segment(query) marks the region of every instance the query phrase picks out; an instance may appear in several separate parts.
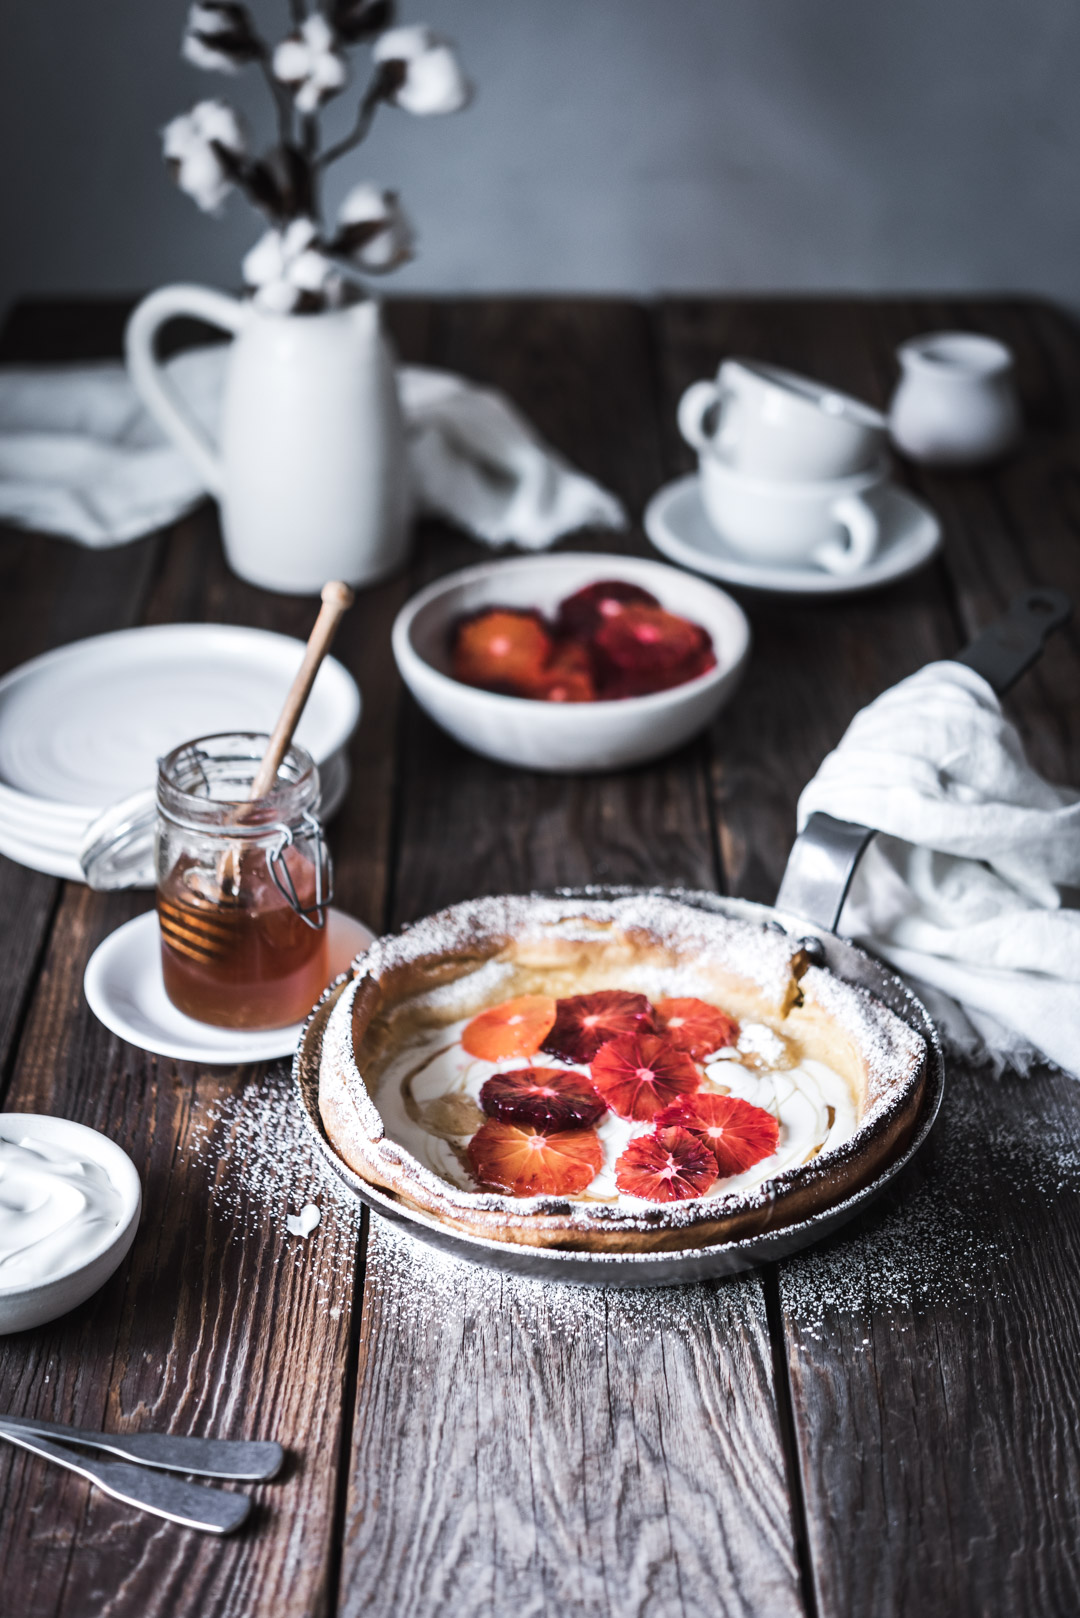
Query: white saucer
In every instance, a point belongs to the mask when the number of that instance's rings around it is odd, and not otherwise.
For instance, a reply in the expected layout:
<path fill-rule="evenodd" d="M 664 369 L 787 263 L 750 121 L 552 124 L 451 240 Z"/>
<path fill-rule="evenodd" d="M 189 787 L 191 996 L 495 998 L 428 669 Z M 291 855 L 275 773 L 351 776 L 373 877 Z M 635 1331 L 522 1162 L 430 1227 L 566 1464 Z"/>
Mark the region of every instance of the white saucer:
<path fill-rule="evenodd" d="M 691 474 L 663 487 L 650 501 L 644 515 L 645 531 L 655 547 L 671 560 L 687 568 L 731 584 L 780 593 L 834 595 L 862 591 L 900 579 L 924 566 L 939 548 L 942 530 L 934 513 L 901 488 L 888 483 L 876 498 L 882 525 L 880 548 L 872 561 L 855 575 L 833 575 L 814 565 L 784 565 L 755 562 L 730 546 L 711 524 L 701 500 L 699 476 Z"/>
<path fill-rule="evenodd" d="M 157 914 L 152 910 L 124 924 L 101 943 L 88 962 L 83 988 L 93 1013 L 113 1034 L 152 1054 L 209 1065 L 228 1065 L 269 1060 L 294 1053 L 303 1023 L 261 1032 L 222 1029 L 198 1022 L 178 1011 L 167 998 L 162 978 Z M 345 970 L 353 958 L 371 943 L 375 935 L 364 925 L 340 911 L 328 911 L 329 980 Z"/>

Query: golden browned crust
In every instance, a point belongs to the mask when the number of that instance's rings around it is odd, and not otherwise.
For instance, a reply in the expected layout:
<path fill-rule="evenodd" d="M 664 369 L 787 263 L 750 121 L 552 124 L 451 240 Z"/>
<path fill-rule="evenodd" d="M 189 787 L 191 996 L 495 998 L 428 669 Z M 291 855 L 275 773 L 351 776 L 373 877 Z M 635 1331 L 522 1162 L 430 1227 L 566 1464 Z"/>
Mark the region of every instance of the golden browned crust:
<path fill-rule="evenodd" d="M 531 1246 L 614 1252 L 687 1249 L 736 1240 L 803 1220 L 859 1190 L 905 1147 L 915 1128 L 927 1078 L 926 1048 L 921 1036 L 870 996 L 806 962 L 797 945 L 779 932 L 649 895 L 647 901 L 487 900 L 453 908 L 395 939 L 380 940 L 356 965 L 357 980 L 343 993 L 328 1022 L 320 1072 L 319 1107 L 328 1138 L 353 1171 L 406 1206 L 466 1234 Z M 515 993 L 571 994 L 606 987 L 640 987 L 650 973 L 674 970 L 689 972 L 694 992 L 746 1020 L 762 1021 L 781 1033 L 797 1055 L 823 1061 L 849 1082 L 859 1124 L 851 1140 L 738 1196 L 669 1204 L 636 1212 L 619 1205 L 555 1198 L 524 1199 L 458 1188 L 424 1167 L 386 1134 L 372 1098 L 380 1072 L 411 1032 L 456 1021 Z"/>

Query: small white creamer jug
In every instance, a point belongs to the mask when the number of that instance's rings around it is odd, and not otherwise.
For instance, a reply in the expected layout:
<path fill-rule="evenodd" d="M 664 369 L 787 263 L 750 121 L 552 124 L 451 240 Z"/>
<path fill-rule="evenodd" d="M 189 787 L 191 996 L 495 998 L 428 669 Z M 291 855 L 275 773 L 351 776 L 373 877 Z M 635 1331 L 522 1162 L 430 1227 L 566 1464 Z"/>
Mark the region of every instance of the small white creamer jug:
<path fill-rule="evenodd" d="M 403 565 L 408 551 L 410 499 L 406 444 L 390 348 L 380 330 L 379 305 L 370 300 L 339 309 L 310 314 L 272 314 L 211 289 L 181 283 L 150 294 L 134 311 L 126 332 L 126 356 L 133 385 L 155 420 L 191 461 L 220 505 L 226 558 L 238 576 L 271 590 L 304 594 L 318 592 L 329 578 L 356 586 L 372 583 Z M 234 333 L 225 376 L 219 446 L 213 446 L 156 358 L 154 344 L 160 326 L 178 316 L 195 317 Z"/>
<path fill-rule="evenodd" d="M 1013 447 L 1021 434 L 1022 423 L 1011 352 L 1004 344 L 978 333 L 941 332 L 910 340 L 896 351 L 903 372 L 890 407 L 889 424 L 892 441 L 904 455 L 928 465 L 966 467 L 992 461 Z"/>

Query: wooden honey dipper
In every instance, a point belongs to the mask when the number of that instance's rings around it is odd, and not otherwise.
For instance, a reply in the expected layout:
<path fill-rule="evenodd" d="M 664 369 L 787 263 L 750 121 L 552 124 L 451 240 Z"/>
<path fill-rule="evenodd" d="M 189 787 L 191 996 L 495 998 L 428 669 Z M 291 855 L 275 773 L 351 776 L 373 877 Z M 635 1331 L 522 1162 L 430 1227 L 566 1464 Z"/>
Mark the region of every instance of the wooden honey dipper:
<path fill-rule="evenodd" d="M 331 581 L 321 591 L 321 608 L 307 643 L 301 664 L 291 685 L 252 784 L 249 801 L 256 801 L 269 795 L 305 707 L 319 669 L 328 652 L 342 617 L 354 601 L 354 592 L 342 581 Z M 217 892 L 204 890 L 197 912 L 186 904 L 182 909 L 158 891 L 158 914 L 163 933 L 173 947 L 194 958 L 209 962 L 227 950 L 230 933 L 215 922 L 215 906 L 231 902 L 239 892 L 243 846 L 234 842 L 220 853 L 217 863 Z"/>
<path fill-rule="evenodd" d="M 303 660 L 290 688 L 252 785 L 250 799 L 255 800 L 267 795 L 273 786 L 282 760 L 291 743 L 294 732 L 305 707 L 320 666 L 328 652 L 342 617 L 354 601 L 354 592 L 344 582 L 334 581 L 325 585 L 321 593 L 322 605 L 306 646 Z"/>

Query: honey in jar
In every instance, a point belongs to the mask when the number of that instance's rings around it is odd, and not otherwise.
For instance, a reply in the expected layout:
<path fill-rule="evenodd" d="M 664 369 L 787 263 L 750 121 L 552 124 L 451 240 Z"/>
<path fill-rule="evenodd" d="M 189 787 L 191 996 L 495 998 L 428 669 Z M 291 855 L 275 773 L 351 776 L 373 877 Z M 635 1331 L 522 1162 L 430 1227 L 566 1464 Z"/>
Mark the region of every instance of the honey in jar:
<path fill-rule="evenodd" d="M 287 1026 L 306 1016 L 328 980 L 326 909 L 329 898 L 329 865 L 317 817 L 319 790 L 317 769 L 304 750 L 294 745 L 285 755 L 272 793 L 256 801 L 247 796 L 266 745 L 266 736 L 235 733 L 201 738 L 175 750 L 159 764 L 156 847 L 157 897 L 164 985 L 170 1001 L 187 1016 L 218 1026 L 253 1030 Z"/>

